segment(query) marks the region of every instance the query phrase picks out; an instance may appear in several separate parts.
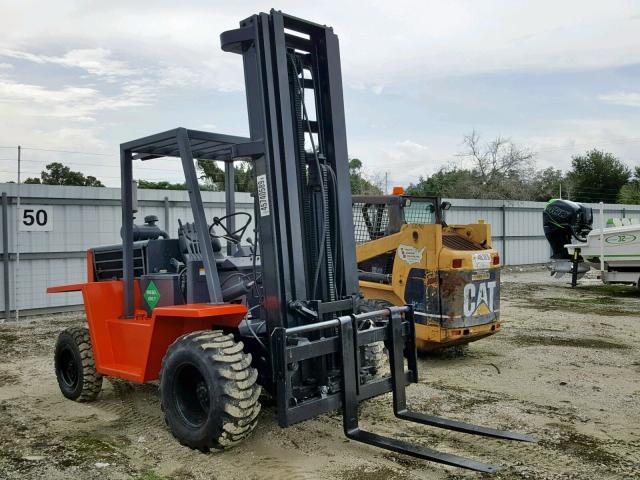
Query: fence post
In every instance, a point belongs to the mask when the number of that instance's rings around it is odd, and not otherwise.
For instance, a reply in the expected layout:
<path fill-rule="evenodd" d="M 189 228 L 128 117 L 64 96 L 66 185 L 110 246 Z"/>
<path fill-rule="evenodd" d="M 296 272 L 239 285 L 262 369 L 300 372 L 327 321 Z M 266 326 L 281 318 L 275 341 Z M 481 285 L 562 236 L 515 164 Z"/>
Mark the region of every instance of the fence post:
<path fill-rule="evenodd" d="M 623 219 L 626 218 L 626 209 L 624 206 L 622 209 L 622 217 Z"/>
<path fill-rule="evenodd" d="M 169 234 L 169 199 L 166 195 L 164 198 L 164 229 L 167 234 Z"/>
<path fill-rule="evenodd" d="M 502 265 L 506 265 L 507 238 L 506 207 L 504 203 L 501 208 L 502 210 Z"/>
<path fill-rule="evenodd" d="M 3 264 L 4 298 L 4 305 L 5 321 L 9 321 L 10 317 L 10 305 L 9 264 L 9 247 L 8 243 L 9 239 L 8 230 L 8 200 L 6 192 L 2 192 L 2 230 L 3 252 Z"/>

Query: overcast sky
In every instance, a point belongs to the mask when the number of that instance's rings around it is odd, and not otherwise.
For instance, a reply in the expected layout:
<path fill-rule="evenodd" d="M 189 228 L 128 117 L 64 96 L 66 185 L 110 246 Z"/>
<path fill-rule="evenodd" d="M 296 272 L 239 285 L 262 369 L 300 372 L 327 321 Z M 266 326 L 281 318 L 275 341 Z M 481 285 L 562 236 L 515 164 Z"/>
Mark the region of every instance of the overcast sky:
<path fill-rule="evenodd" d="M 500 134 L 536 151 L 538 166 L 568 169 L 572 155 L 596 147 L 613 152 L 631 166 L 640 165 L 640 1 L 389 1 L 243 2 L 219 1 L 16 1 L 0 0 L 0 145 L 98 153 L 91 155 L 24 150 L 23 177 L 37 175 L 49 161 L 61 161 L 112 186 L 119 185 L 118 146 L 123 141 L 179 126 L 243 135 L 248 135 L 241 57 L 220 50 L 219 35 L 251 14 L 274 8 L 333 27 L 340 38 L 349 154 L 362 159 L 369 174 L 389 172 L 390 185 L 408 183 L 458 159 L 463 135 L 475 128 L 486 141 Z M 181 181 L 174 163 L 155 159 L 137 171 L 145 179 Z M 16 180 L 15 148 L 1 148 L 0 180 Z"/>

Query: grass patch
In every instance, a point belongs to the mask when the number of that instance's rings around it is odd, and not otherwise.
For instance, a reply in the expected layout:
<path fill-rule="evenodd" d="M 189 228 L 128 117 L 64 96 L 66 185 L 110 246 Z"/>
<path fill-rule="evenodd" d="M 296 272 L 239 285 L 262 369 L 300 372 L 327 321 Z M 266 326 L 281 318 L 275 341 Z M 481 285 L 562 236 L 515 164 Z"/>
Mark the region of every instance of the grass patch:
<path fill-rule="evenodd" d="M 63 437 L 62 443 L 59 447 L 61 451 L 58 457 L 60 465 L 64 467 L 77 466 L 85 464 L 91 464 L 99 462 L 113 463 L 115 461 L 122 462 L 122 454 L 115 446 L 88 432 L 84 432 L 77 435 Z M 123 446 L 129 443 L 123 439 Z"/>
<path fill-rule="evenodd" d="M 547 297 L 547 298 L 524 296 L 525 302 L 518 305 L 529 309 L 530 308 L 545 312 L 554 311 L 565 311 L 574 313 L 603 315 L 608 316 L 633 316 L 637 315 L 637 306 L 629 305 L 630 306 L 622 305 L 614 298 L 605 296 L 601 296 L 593 298 L 588 297 L 570 298 Z"/>
<path fill-rule="evenodd" d="M 588 338 L 578 338 L 551 336 L 525 335 L 521 335 L 513 337 L 507 339 L 520 346 L 549 346 L 570 347 L 596 349 L 630 349 L 628 345 L 607 340 Z"/>
<path fill-rule="evenodd" d="M 169 480 L 169 478 L 165 476 L 163 476 L 151 470 L 149 470 L 140 474 L 140 475 L 136 477 L 135 476 L 136 480 Z"/>
<path fill-rule="evenodd" d="M 592 298 L 582 298 L 576 301 L 580 303 L 595 305 L 608 305 L 617 304 L 618 301 L 613 297 L 607 296 L 600 296 Z"/>
<path fill-rule="evenodd" d="M 0 451 L 0 472 L 7 475 L 12 474 L 16 476 L 16 478 L 21 478 L 31 473 L 41 466 L 36 462 L 32 462 L 25 459 L 18 454 L 3 447 Z"/>
<path fill-rule="evenodd" d="M 66 437 L 67 440 L 70 440 L 70 445 L 72 446 L 76 453 L 86 457 L 99 458 L 109 457 L 118 453 L 117 449 L 112 445 L 105 441 L 104 441 L 87 433 L 72 437 Z"/>
<path fill-rule="evenodd" d="M 15 345 L 18 341 L 18 336 L 14 333 L 10 331 L 4 330 L 0 330 L 0 355 L 6 355 L 12 353 Z"/>
<path fill-rule="evenodd" d="M 382 456 L 388 460 L 398 464 L 401 467 L 405 469 L 422 469 L 424 466 L 424 460 L 419 459 L 405 455 L 401 455 L 396 453 L 386 453 Z"/>
<path fill-rule="evenodd" d="M 358 467 L 354 467 L 340 471 L 337 476 L 339 479 L 346 480 L 407 480 L 410 478 L 406 473 L 397 471 L 389 467 L 381 466 L 362 465 Z"/>
<path fill-rule="evenodd" d="M 16 342 L 18 338 L 16 334 L 10 331 L 6 330 L 0 330 L 0 342 L 10 343 L 14 343 Z"/>
<path fill-rule="evenodd" d="M 610 452 L 602 447 L 603 440 L 588 435 L 582 434 L 569 427 L 559 424 L 549 424 L 560 429 L 560 439 L 552 441 L 541 441 L 542 445 L 556 449 L 587 462 L 600 465 L 615 466 L 620 464 L 620 457 Z"/>
<path fill-rule="evenodd" d="M 19 383 L 19 376 L 16 374 L 11 372 L 5 371 L 0 371 L 0 387 L 7 385 L 14 385 L 18 383 Z"/>
<path fill-rule="evenodd" d="M 640 289 L 632 286 L 624 285 L 608 285 L 605 284 L 601 285 L 592 285 L 579 287 L 579 291 L 586 291 L 601 295 L 606 295 L 610 297 L 625 298 L 640 298 Z"/>
<path fill-rule="evenodd" d="M 431 399 L 427 399 L 417 403 L 417 410 L 439 415 L 443 414 L 445 404 L 448 412 L 463 412 L 471 410 L 476 407 L 494 404 L 508 399 L 503 395 L 497 395 L 493 392 L 477 389 L 471 390 L 461 387 L 453 385 L 449 385 L 441 381 L 433 381 L 428 384 L 440 391 L 437 400 Z"/>

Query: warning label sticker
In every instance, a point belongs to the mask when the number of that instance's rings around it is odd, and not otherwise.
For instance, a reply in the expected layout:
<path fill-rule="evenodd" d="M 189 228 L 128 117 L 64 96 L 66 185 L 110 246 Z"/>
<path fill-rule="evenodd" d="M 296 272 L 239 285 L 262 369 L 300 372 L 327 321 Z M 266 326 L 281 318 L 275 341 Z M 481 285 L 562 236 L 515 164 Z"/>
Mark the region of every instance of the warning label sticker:
<path fill-rule="evenodd" d="M 153 281 L 151 281 L 148 285 L 143 295 L 143 297 L 151 309 L 154 309 L 160 300 L 160 293 Z"/>
<path fill-rule="evenodd" d="M 411 265 L 421 262 L 425 248 L 419 250 L 412 246 L 400 244 L 397 250 L 397 253 L 400 259 Z"/>
<path fill-rule="evenodd" d="M 257 176 L 256 180 L 257 186 L 258 200 L 261 217 L 270 216 L 270 209 L 268 193 L 267 185 L 267 181 L 266 174 L 262 174 Z"/>
<path fill-rule="evenodd" d="M 492 262 L 491 253 L 477 253 L 473 254 L 472 261 L 472 265 L 474 270 L 479 270 L 486 269 L 490 268 Z"/>

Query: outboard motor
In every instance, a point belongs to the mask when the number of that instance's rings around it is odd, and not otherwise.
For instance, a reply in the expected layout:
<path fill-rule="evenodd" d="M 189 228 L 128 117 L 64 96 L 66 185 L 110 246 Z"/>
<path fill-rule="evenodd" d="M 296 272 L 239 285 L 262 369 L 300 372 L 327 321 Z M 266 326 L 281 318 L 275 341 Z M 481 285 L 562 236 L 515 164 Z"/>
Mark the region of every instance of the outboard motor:
<path fill-rule="evenodd" d="M 571 257 L 564 245 L 571 243 L 573 238 L 581 242 L 586 242 L 586 237 L 592 229 L 593 219 L 592 208 L 585 205 L 567 200 L 557 199 L 552 199 L 547 204 L 543 212 L 543 223 L 545 236 L 550 244 L 553 252 L 551 259 L 571 259 Z"/>
<path fill-rule="evenodd" d="M 589 266 L 583 262 L 581 257 L 573 258 L 568 252 L 565 245 L 572 243 L 573 239 L 579 242 L 586 242 L 588 234 L 592 231 L 593 219 L 592 208 L 583 204 L 561 199 L 551 199 L 547 204 L 543 212 L 543 226 L 545 235 L 552 249 L 551 262 L 549 266 L 551 274 L 560 277 L 565 273 L 576 273 L 580 278 L 589 270 Z"/>

